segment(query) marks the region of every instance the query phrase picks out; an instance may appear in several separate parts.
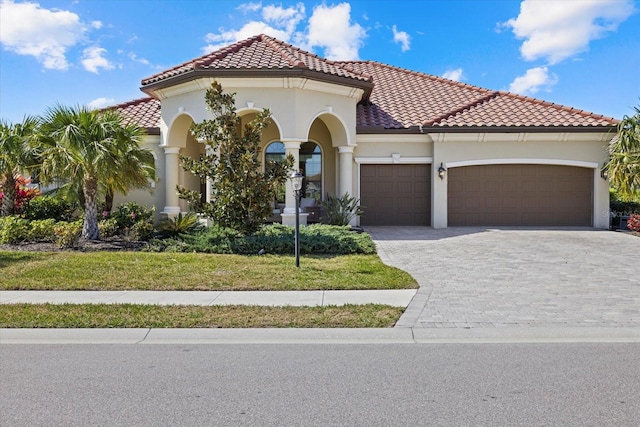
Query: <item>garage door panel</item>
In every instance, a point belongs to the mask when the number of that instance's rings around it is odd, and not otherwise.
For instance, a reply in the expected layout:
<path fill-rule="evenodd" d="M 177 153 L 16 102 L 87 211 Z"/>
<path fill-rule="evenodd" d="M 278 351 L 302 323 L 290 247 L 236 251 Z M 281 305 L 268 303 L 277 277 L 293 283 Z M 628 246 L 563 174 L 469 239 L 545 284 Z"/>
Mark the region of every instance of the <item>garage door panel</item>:
<path fill-rule="evenodd" d="M 430 211 L 431 203 L 430 184 L 431 170 L 431 165 L 361 165 L 360 169 L 361 185 L 361 203 L 364 213 L 361 218 L 361 225 L 429 225 L 431 215 Z M 362 189 L 370 189 L 373 191 L 363 191 Z"/>
<path fill-rule="evenodd" d="M 487 165 L 450 168 L 448 172 L 448 221 L 450 225 L 537 225 L 546 226 L 557 225 L 588 226 L 592 225 L 593 209 L 593 173 L 591 169 L 567 166 L 545 165 L 530 165 Z"/>

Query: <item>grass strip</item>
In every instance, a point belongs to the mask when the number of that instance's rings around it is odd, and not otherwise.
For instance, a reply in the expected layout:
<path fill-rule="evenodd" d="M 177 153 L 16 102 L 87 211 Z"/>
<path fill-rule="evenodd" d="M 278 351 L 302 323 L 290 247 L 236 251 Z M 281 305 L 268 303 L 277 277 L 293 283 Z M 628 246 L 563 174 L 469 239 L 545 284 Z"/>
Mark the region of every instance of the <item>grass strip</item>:
<path fill-rule="evenodd" d="M 216 306 L 170 306 L 123 304 L 12 304 L 0 306 L 0 328 L 7 328 L 379 328 L 392 327 L 403 313 L 403 308 L 375 304 L 313 307 Z"/>
<path fill-rule="evenodd" d="M 5 290 L 310 290 L 405 289 L 418 287 L 416 281 L 406 272 L 383 264 L 377 255 L 307 256 L 302 258 L 300 270 L 294 267 L 294 257 L 273 255 L 253 256 L 185 253 L 105 252 L 26 252 L 0 251 L 0 289 Z"/>

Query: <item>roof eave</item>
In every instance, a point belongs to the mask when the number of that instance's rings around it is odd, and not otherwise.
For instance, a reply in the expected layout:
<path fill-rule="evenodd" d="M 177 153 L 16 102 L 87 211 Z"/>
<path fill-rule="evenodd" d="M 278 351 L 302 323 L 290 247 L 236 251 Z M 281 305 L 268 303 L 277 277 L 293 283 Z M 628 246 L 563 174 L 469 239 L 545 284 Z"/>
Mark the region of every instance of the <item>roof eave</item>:
<path fill-rule="evenodd" d="M 154 92 L 159 89 L 162 89 L 195 80 L 200 78 L 213 77 L 238 77 L 242 78 L 271 77 L 305 77 L 313 80 L 336 84 L 343 86 L 359 88 L 364 91 L 362 101 L 367 101 L 374 87 L 373 81 L 364 81 L 346 77 L 330 75 L 321 72 L 305 69 L 294 69 L 210 69 L 198 69 L 189 71 L 185 73 L 147 84 L 142 86 L 140 90 L 150 96 L 155 97 Z"/>
<path fill-rule="evenodd" d="M 412 126 L 404 128 L 386 128 L 382 126 L 366 126 L 358 125 L 356 128 L 356 134 L 410 134 L 433 133 L 546 133 L 555 132 L 578 133 L 591 133 L 596 132 L 600 133 L 617 132 L 617 126 L 532 126 L 423 126 Z"/>
<path fill-rule="evenodd" d="M 358 125 L 356 128 L 356 134 L 419 134 L 423 133 L 419 126 L 412 126 L 404 128 L 386 128 L 382 126 L 367 126 Z"/>
<path fill-rule="evenodd" d="M 618 128 L 614 125 L 577 125 L 575 126 L 423 126 L 421 130 L 425 133 L 538 133 L 561 132 L 579 133 L 600 132 L 615 132 Z"/>

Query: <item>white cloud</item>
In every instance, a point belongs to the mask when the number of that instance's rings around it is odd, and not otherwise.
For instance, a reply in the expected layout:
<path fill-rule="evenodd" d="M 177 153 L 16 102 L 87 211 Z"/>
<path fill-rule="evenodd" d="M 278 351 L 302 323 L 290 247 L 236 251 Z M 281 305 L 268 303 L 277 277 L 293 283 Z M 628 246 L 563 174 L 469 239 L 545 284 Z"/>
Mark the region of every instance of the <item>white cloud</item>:
<path fill-rule="evenodd" d="M 286 31 L 280 30 L 272 27 L 265 22 L 251 21 L 238 30 L 225 31 L 220 28 L 220 33 L 216 34 L 212 33 L 208 33 L 205 37 L 205 41 L 209 44 L 202 48 L 203 53 L 208 53 L 232 43 L 260 34 L 266 34 L 284 41 L 288 41 L 290 36 Z"/>
<path fill-rule="evenodd" d="M 620 23 L 627 19 L 635 11 L 632 0 L 593 0 L 585 1 L 565 0 L 545 1 L 523 0 L 521 4 L 520 13 L 517 18 L 513 18 L 499 25 L 505 28 L 511 28 L 516 37 L 525 40 L 520 49 L 523 58 L 528 61 L 544 58 L 550 64 L 555 64 L 574 55 L 587 50 L 591 41 L 605 36 L 607 32 L 615 31 Z"/>
<path fill-rule="evenodd" d="M 103 56 L 107 52 L 106 49 L 102 48 L 98 46 L 92 46 L 84 49 L 83 54 L 83 58 L 81 62 L 83 66 L 86 70 L 97 74 L 101 68 L 107 70 L 113 69 L 114 65 Z"/>
<path fill-rule="evenodd" d="M 351 23 L 350 10 L 350 5 L 346 3 L 329 6 L 323 3 L 315 7 L 311 16 L 308 21 L 307 33 L 297 29 L 306 18 L 304 5 L 301 1 L 288 8 L 272 4 L 264 6 L 259 2 L 250 2 L 241 5 L 237 8 L 246 13 L 260 11 L 262 20 L 258 21 L 254 20 L 245 24 L 239 29 L 226 30 L 220 27 L 216 33 L 207 33 L 204 41 L 208 44 L 202 48 L 203 52 L 207 53 L 241 40 L 260 34 L 266 34 L 287 42 L 292 41 L 301 48 L 312 51 L 316 47 L 324 49 L 324 55 L 330 59 L 343 60 L 358 59 L 358 51 L 367 32 L 358 23 Z"/>
<path fill-rule="evenodd" d="M 463 69 L 461 68 L 455 68 L 457 69 L 452 69 L 448 70 L 443 73 L 442 77 L 448 79 L 455 81 L 462 81 L 463 79 Z"/>
<path fill-rule="evenodd" d="M 291 35 L 297 26 L 305 17 L 305 7 L 303 3 L 297 3 L 294 7 L 284 8 L 281 6 L 269 5 L 264 7 L 262 11 L 262 15 L 266 22 L 270 23 L 279 28 L 284 28 L 287 33 Z"/>
<path fill-rule="evenodd" d="M 150 65 L 150 63 L 147 59 L 143 58 L 138 58 L 136 54 L 133 52 L 129 52 L 127 56 L 130 60 L 146 65 Z"/>
<path fill-rule="evenodd" d="M 249 3 L 244 3 L 237 7 L 237 9 L 243 12 L 243 13 L 256 12 L 262 8 L 262 3 L 260 2 L 247 2 Z"/>
<path fill-rule="evenodd" d="M 551 87 L 558 82 L 558 77 L 554 74 L 549 73 L 548 67 L 537 67 L 527 70 L 523 76 L 518 77 L 510 84 L 509 91 L 523 95 L 534 94 L 541 90 L 549 91 Z"/>
<path fill-rule="evenodd" d="M 362 46 L 366 33 L 365 29 L 357 23 L 351 23 L 350 13 L 351 9 L 349 3 L 341 3 L 334 6 L 328 6 L 325 4 L 321 4 L 315 7 L 309 21 L 308 33 L 306 37 L 306 45 L 311 48 L 316 47 L 324 48 L 324 54 L 327 58 L 335 60 L 354 60 L 359 58 L 358 49 Z"/>
<path fill-rule="evenodd" d="M 100 21 L 95 20 L 97 21 L 91 21 L 91 26 L 95 29 L 101 29 L 103 27 L 103 23 Z"/>
<path fill-rule="evenodd" d="M 78 15 L 69 11 L 44 9 L 37 3 L 26 2 L 22 3 L 15 3 L 11 0 L 3 0 L 0 4 L 0 41 L 6 49 L 17 54 L 33 56 L 48 69 L 66 70 L 70 67 L 66 57 L 67 50 L 74 46 L 82 40 L 87 29 L 86 25 L 81 22 Z"/>
<path fill-rule="evenodd" d="M 396 25 L 392 25 L 393 37 L 393 41 L 401 44 L 401 48 L 402 52 L 404 52 L 410 50 L 410 38 L 409 34 L 403 31 L 397 31 L 397 29 Z"/>
<path fill-rule="evenodd" d="M 115 101 L 113 98 L 109 98 L 101 97 L 90 101 L 87 105 L 87 107 L 93 110 L 105 108 L 114 105 Z"/>

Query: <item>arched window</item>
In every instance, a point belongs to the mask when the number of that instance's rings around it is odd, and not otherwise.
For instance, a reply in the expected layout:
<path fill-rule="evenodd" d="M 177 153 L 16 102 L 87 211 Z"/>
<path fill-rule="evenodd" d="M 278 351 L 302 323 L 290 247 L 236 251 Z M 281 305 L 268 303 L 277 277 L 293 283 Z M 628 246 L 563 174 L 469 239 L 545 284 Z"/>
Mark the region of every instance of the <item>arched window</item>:
<path fill-rule="evenodd" d="M 270 143 L 266 148 L 265 153 L 265 165 L 272 161 L 282 161 L 285 157 L 285 148 L 283 143 L 279 141 Z"/>
<path fill-rule="evenodd" d="M 265 167 L 269 167 L 272 162 L 279 162 L 285 159 L 285 148 L 283 143 L 279 141 L 276 141 L 271 143 L 266 147 L 265 152 Z M 285 203 L 285 184 L 280 184 L 276 190 L 274 196 L 274 209 L 278 203 Z"/>
<path fill-rule="evenodd" d="M 302 197 L 315 199 L 319 202 L 322 198 L 323 191 L 322 186 L 322 153 L 319 145 L 310 141 L 301 144 L 299 155 L 299 163 L 297 169 L 304 175 Z M 286 151 L 283 143 L 278 140 L 267 145 L 265 149 L 265 163 L 267 168 L 271 162 L 282 161 L 285 157 Z M 284 203 L 285 199 L 285 187 L 284 183 L 276 192 L 275 198 L 277 203 Z"/>

